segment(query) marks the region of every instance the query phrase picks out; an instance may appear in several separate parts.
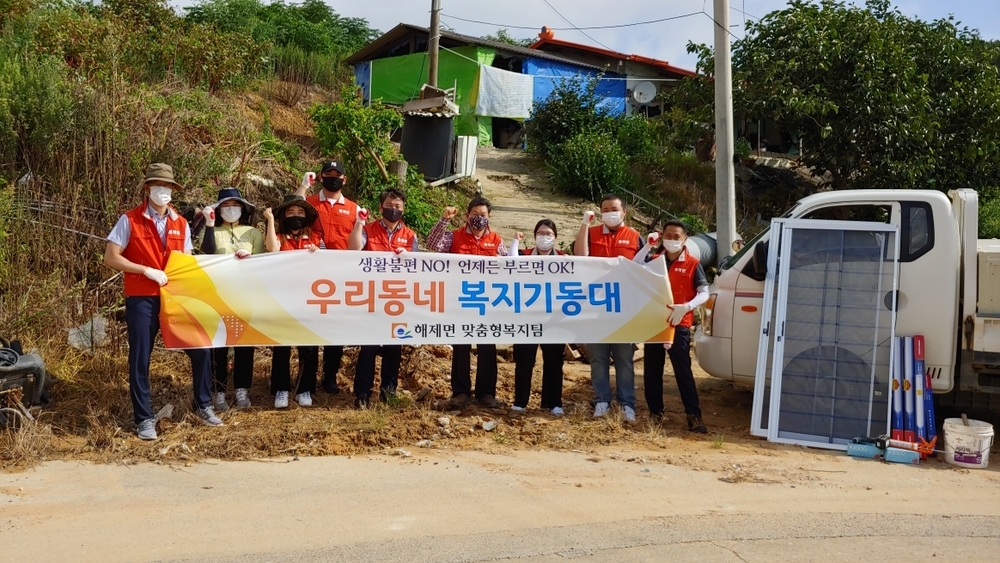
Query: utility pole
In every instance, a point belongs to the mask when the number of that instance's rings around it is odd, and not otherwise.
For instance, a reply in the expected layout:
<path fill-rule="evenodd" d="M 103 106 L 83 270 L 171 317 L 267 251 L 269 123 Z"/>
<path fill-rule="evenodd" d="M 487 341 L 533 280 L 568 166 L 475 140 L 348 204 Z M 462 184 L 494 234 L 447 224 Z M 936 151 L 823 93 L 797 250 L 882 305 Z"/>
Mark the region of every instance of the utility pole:
<path fill-rule="evenodd" d="M 714 0 L 715 40 L 715 87 L 716 191 L 717 253 L 720 263 L 722 259 L 735 253 L 733 246 L 738 240 L 736 229 L 735 200 L 735 175 L 733 159 L 734 147 L 731 47 L 729 27 L 730 23 L 730 0 Z"/>
<path fill-rule="evenodd" d="M 440 0 L 432 0 L 431 17 L 430 23 L 428 48 L 429 54 L 429 65 L 428 82 L 432 87 L 437 87 L 438 77 L 439 43 L 440 35 L 440 13 L 441 9 Z"/>

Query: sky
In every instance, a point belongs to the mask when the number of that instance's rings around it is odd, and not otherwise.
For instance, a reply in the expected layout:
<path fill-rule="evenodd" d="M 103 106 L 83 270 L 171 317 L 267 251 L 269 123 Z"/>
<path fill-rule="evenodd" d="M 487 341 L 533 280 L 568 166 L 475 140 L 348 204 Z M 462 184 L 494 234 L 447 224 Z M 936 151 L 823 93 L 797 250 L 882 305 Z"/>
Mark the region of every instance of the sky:
<path fill-rule="evenodd" d="M 617 51 L 662 59 L 679 66 L 693 69 L 697 58 L 685 52 L 688 41 L 711 44 L 713 40 L 712 20 L 702 12 L 713 13 L 713 0 L 546 0 L 441 0 L 443 12 L 442 24 L 459 33 L 477 36 L 495 33 L 499 27 L 507 27 L 511 35 L 521 38 L 535 38 L 540 27 L 563 28 L 625 24 L 696 13 L 691 16 L 665 22 L 614 29 L 585 31 L 589 38 L 576 30 L 555 31 L 557 38 L 606 47 Z M 952 15 L 965 26 L 975 29 L 986 39 L 1000 39 L 1000 3 L 996 0 L 898 0 L 893 5 L 907 16 L 929 21 Z M 366 18 L 372 26 L 384 32 L 401 23 L 428 26 L 431 0 L 325 0 L 340 15 Z M 745 20 L 755 19 L 786 6 L 787 0 L 731 0 L 731 37 L 742 38 Z M 465 22 L 448 16 L 482 21 L 500 25 L 484 25 Z M 197 0 L 170 0 L 176 6 L 192 5 Z M 514 29 L 513 26 L 523 26 L 531 29 Z"/>

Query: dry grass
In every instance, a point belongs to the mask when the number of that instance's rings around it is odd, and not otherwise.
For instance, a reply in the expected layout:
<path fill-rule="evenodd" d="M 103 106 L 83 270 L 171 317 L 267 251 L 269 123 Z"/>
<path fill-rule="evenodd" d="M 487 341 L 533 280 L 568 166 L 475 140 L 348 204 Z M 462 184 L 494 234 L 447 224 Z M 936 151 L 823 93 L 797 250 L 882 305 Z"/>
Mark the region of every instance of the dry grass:
<path fill-rule="evenodd" d="M 55 406 L 46 412 L 45 422 L 22 432 L 0 433 L 0 469 L 21 469 L 47 459 L 79 459 L 102 463 L 129 463 L 140 461 L 163 463 L 189 463 L 204 459 L 245 460 L 291 456 L 347 455 L 411 449 L 419 442 L 426 447 L 505 453 L 523 449 L 575 450 L 593 452 L 609 446 L 641 450 L 659 449 L 674 438 L 710 446 L 713 439 L 684 432 L 682 413 L 660 426 L 641 415 L 638 424 L 625 424 L 618 408 L 602 419 L 592 419 L 589 365 L 567 363 L 564 393 L 565 417 L 557 417 L 537 408 L 540 380 L 537 376 L 528 412 L 516 417 L 509 413 L 470 407 L 459 413 L 448 411 L 450 358 L 445 347 L 430 346 L 405 350 L 397 405 L 377 404 L 365 410 L 353 410 L 352 385 L 355 353 L 349 348 L 338 380 L 343 391 L 334 397 L 319 391 L 310 410 L 293 405 L 285 411 L 275 411 L 266 385 L 270 358 L 263 350 L 257 354 L 254 386 L 250 392 L 254 408 L 223 413 L 224 428 L 208 428 L 200 424 L 190 410 L 190 367 L 185 354 L 156 350 L 151 367 L 154 411 L 169 403 L 175 407 L 174 419 L 160 423 L 160 439 L 150 443 L 136 439 L 129 400 L 124 349 L 102 350 L 93 356 L 66 351 L 53 365 L 61 380 L 54 388 Z M 702 406 L 713 411 L 730 408 L 740 417 L 743 392 L 705 390 Z M 498 399 L 510 403 L 513 397 L 513 364 L 500 361 Z M 483 420 L 497 420 L 498 427 L 490 433 L 481 428 Z M 426 399 L 417 402 L 414 396 L 425 386 L 433 390 Z M 447 416 L 451 422 L 444 428 L 437 419 Z"/>
<path fill-rule="evenodd" d="M 0 431 L 0 468 L 11 469 L 27 468 L 47 460 L 53 451 L 53 434 L 51 426 L 37 422 L 28 422 L 22 428 L 15 430 Z"/>

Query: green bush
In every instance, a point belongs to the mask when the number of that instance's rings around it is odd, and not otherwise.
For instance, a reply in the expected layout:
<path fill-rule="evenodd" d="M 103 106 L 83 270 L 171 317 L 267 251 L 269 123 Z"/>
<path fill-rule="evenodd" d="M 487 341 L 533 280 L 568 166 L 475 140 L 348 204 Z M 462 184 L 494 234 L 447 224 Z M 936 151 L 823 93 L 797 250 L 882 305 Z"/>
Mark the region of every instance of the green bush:
<path fill-rule="evenodd" d="M 1000 238 L 1000 198 L 981 199 L 979 210 L 979 229 L 978 238 Z"/>
<path fill-rule="evenodd" d="M 338 53 L 329 54 L 303 51 L 299 46 L 276 46 L 272 54 L 272 66 L 275 77 L 284 81 L 302 84 L 315 84 L 328 88 L 333 88 L 351 77 L 347 67 L 342 65 L 343 56 Z"/>
<path fill-rule="evenodd" d="M 320 146 L 325 155 L 338 157 L 345 163 L 349 180 L 348 188 L 352 189 L 356 200 L 371 201 L 386 188 L 395 186 L 395 179 L 384 176 L 372 154 L 376 156 L 385 164 L 400 157 L 390 139 L 391 133 L 403 125 L 403 119 L 397 111 L 377 101 L 366 107 L 353 87 L 344 87 L 341 92 L 341 100 L 330 104 L 314 106 L 310 112 Z"/>
<path fill-rule="evenodd" d="M 20 159 L 37 166 L 44 159 L 56 151 L 63 133 L 73 127 L 74 109 L 73 86 L 67 78 L 60 60 L 50 56 L 21 53 L 0 41 L 0 162 L 0 166 L 12 164 Z"/>
<path fill-rule="evenodd" d="M 336 54 L 347 55 L 357 51 L 379 36 L 380 32 L 370 27 L 365 19 L 342 17 L 321 0 L 306 0 L 300 4 L 274 1 L 266 5 L 259 0 L 203 0 L 194 6 L 185 8 L 187 21 L 195 23 L 211 25 L 222 31 L 243 34 L 260 43 L 268 42 L 281 47 L 295 47 L 306 53 Z"/>
<path fill-rule="evenodd" d="M 664 133 L 661 125 L 640 115 L 634 115 L 626 117 L 607 120 L 607 124 L 614 134 L 616 140 L 624 152 L 634 163 L 647 163 L 655 159 L 662 151 Z"/>
<path fill-rule="evenodd" d="M 601 99 L 596 92 L 598 81 L 595 77 L 591 80 L 573 79 L 560 82 L 549 97 L 534 106 L 531 118 L 527 125 L 528 146 L 530 150 L 545 157 L 552 155 L 561 144 L 579 134 L 609 130 L 611 118 L 599 104 Z"/>
<path fill-rule="evenodd" d="M 599 201 L 603 194 L 631 187 L 632 180 L 626 155 L 614 137 L 608 133 L 587 132 L 578 134 L 562 144 L 555 147 L 548 161 L 548 167 L 558 188 L 567 193 L 588 198 L 593 201 Z"/>

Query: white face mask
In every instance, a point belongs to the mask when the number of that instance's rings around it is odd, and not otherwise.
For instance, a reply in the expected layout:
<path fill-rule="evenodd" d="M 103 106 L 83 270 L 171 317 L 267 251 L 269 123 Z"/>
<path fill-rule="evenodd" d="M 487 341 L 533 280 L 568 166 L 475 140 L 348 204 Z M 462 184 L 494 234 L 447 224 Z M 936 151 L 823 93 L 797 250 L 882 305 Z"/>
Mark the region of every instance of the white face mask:
<path fill-rule="evenodd" d="M 664 249 L 669 253 L 676 253 L 681 251 L 685 244 L 681 241 L 673 240 L 664 240 L 663 245 Z"/>
<path fill-rule="evenodd" d="M 555 237 L 551 235 L 540 235 L 535 237 L 535 241 L 537 249 L 543 251 L 549 251 L 554 247 Z"/>
<path fill-rule="evenodd" d="M 242 212 L 242 207 L 236 207 L 230 206 L 228 207 L 222 207 L 220 210 L 220 214 L 223 220 L 227 223 L 235 223 L 241 218 Z"/>
<path fill-rule="evenodd" d="M 617 226 L 622 223 L 623 217 L 623 213 L 618 211 L 612 212 L 605 212 L 601 214 L 602 222 L 609 228 Z"/>
<path fill-rule="evenodd" d="M 157 205 L 164 206 L 170 203 L 171 199 L 172 189 L 170 188 L 159 186 L 155 186 L 150 188 L 149 198 L 151 202 Z"/>

